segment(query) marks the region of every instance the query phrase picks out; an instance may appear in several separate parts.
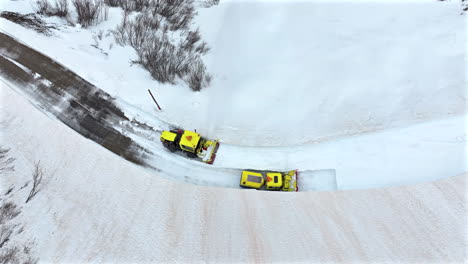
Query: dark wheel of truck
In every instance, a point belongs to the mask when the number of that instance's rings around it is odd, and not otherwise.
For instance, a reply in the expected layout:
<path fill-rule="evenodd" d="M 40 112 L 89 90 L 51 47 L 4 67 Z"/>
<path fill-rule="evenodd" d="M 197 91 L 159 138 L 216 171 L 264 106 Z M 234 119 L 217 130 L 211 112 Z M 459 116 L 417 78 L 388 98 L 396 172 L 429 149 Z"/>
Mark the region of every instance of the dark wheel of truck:
<path fill-rule="evenodd" d="M 196 153 L 186 152 L 187 157 L 192 158 L 197 158 L 198 157 Z"/>
<path fill-rule="evenodd" d="M 170 152 L 174 152 L 178 149 L 174 146 L 175 145 L 169 142 L 163 142 L 164 147 L 170 151 Z"/>
<path fill-rule="evenodd" d="M 172 144 L 169 144 L 168 148 L 170 152 L 174 152 L 177 151 L 177 147 Z"/>

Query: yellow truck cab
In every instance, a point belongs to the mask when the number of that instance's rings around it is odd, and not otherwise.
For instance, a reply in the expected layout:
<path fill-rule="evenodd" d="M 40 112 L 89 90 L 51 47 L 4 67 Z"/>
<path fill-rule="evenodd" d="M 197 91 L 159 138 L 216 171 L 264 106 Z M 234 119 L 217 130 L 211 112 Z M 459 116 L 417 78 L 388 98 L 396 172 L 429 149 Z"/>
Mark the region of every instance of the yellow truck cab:
<path fill-rule="evenodd" d="M 172 152 L 179 150 L 186 152 L 188 156 L 193 157 L 197 157 L 197 154 L 201 137 L 198 133 L 186 130 L 182 130 L 178 129 L 180 130 L 163 131 L 161 135 L 160 139 L 164 146 Z"/>
<path fill-rule="evenodd" d="M 269 190 L 280 190 L 283 184 L 282 175 L 281 173 L 275 172 L 269 172 L 267 173 L 266 174 L 266 189 Z"/>
<path fill-rule="evenodd" d="M 169 151 L 174 152 L 180 150 L 184 152 L 187 156 L 191 158 L 195 158 L 209 164 L 213 164 L 219 145 L 219 140 L 208 140 L 204 138 L 199 134 L 188 130 L 175 129 L 168 131 L 163 131 L 161 134 L 160 139 L 164 147 L 166 147 Z"/>
<path fill-rule="evenodd" d="M 188 152 L 195 153 L 198 145 L 200 141 L 201 137 L 199 134 L 191 131 L 185 130 L 181 137 L 180 142 L 179 144 L 181 149 Z"/>

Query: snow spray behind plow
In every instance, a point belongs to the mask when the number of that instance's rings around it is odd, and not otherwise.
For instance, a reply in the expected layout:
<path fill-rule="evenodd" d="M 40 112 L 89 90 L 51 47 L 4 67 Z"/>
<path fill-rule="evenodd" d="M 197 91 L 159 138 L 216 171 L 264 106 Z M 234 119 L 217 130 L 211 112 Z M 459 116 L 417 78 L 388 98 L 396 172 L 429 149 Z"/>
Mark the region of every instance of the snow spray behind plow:
<path fill-rule="evenodd" d="M 330 191 L 337 190 L 336 169 L 323 169 L 321 170 L 306 170 L 304 171 L 298 170 L 298 180 L 297 178 L 298 186 L 298 192 L 311 191 Z"/>

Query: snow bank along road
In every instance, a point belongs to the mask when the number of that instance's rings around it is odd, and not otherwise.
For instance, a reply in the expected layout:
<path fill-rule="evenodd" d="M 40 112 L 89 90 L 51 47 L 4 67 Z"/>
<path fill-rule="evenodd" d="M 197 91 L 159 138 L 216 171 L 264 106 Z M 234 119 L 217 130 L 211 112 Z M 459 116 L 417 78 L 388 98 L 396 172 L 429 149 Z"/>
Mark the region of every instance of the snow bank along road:
<path fill-rule="evenodd" d="M 169 124 L 156 120 L 148 125 L 137 120 L 129 120 L 118 106 L 126 102 L 118 102 L 105 93 L 57 62 L 4 34 L 0 34 L 0 70 L 2 80 L 21 93 L 27 96 L 33 104 L 44 111 L 53 115 L 79 133 L 130 161 L 161 172 L 161 176 L 196 184 L 229 187 L 238 187 L 239 168 L 282 170 L 298 169 L 303 171 L 316 170 L 323 172 L 325 168 L 331 171 L 338 189 L 372 187 L 426 181 L 466 172 L 465 149 L 464 118 L 460 116 L 438 121 L 433 121 L 406 128 L 395 129 L 378 133 L 341 139 L 329 142 L 292 147 L 257 148 L 222 144 L 213 167 L 165 151 L 159 142 L 159 131 L 170 128 Z M 302 181 L 312 180 L 312 184 L 304 184 L 305 190 L 320 190 L 320 183 L 313 184 L 317 179 L 302 177 Z M 261 159 L 257 157 L 269 157 Z"/>
<path fill-rule="evenodd" d="M 26 204 L 20 215 L 27 227 L 21 235 L 27 241 L 36 240 L 35 250 L 42 263 L 257 263 L 460 263 L 466 260 L 466 176 L 452 177 L 434 182 L 415 185 L 366 190 L 297 193 L 293 195 L 283 193 L 250 191 L 216 188 L 177 183 L 155 176 L 153 172 L 123 160 L 91 141 L 87 140 L 59 122 L 47 117 L 32 106 L 26 99 L 0 83 L 0 93 L 7 104 L 0 104 L 2 139 L 11 150 L 18 168 L 31 168 L 39 158 L 47 172 L 47 183 L 31 203 Z M 20 169 L 13 174 L 2 178 L 1 190 L 14 184 L 18 187 L 31 178 L 28 169 Z M 27 189 L 15 195 L 22 204 L 27 193 Z"/>

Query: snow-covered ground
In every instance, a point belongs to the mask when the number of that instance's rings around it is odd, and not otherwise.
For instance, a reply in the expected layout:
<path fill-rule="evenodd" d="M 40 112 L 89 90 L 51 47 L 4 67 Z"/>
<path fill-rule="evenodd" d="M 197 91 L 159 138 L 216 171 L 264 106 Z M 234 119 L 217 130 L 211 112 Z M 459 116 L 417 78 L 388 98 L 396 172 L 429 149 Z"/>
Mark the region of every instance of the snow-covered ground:
<path fill-rule="evenodd" d="M 432 180 L 466 172 L 466 130 L 465 123 L 466 89 L 463 70 L 465 56 L 464 17 L 459 14 L 460 4 L 428 1 L 424 4 L 324 3 L 309 1 L 292 3 L 252 1 L 243 2 L 225 1 L 218 6 L 201 10 L 196 22 L 212 49 L 204 58 L 214 76 L 212 86 L 196 94 L 182 85 L 160 85 L 138 66 L 129 64 L 136 57 L 132 48 L 116 46 L 109 31 L 120 21 L 121 9 L 110 8 L 109 20 L 88 30 L 70 27 L 55 18 L 47 19 L 62 25 L 53 37 L 43 36 L 1 18 L 0 28 L 55 59 L 116 98 L 128 116 L 135 116 L 158 128 L 168 127 L 165 121 L 223 140 L 213 167 L 197 163 L 165 151 L 157 140 L 148 147 L 159 154 L 154 161 L 167 177 L 194 183 L 218 186 L 237 187 L 238 169 L 247 168 L 279 170 L 335 170 L 338 189 L 376 187 Z M 27 1 L 2 2 L 1 9 L 31 13 L 31 7 Z M 148 88 L 153 90 L 164 110 L 158 113 L 147 92 Z M 102 38 L 97 37 L 102 30 Z"/>
<path fill-rule="evenodd" d="M 14 243 L 34 241 L 31 254 L 45 263 L 170 263 L 232 262 L 281 263 L 382 262 L 459 263 L 463 261 L 466 246 L 466 205 L 464 197 L 467 177 L 453 177 L 433 183 L 372 190 L 299 193 L 294 194 L 202 187 L 165 180 L 158 174 L 127 162 L 36 109 L 23 97 L 0 82 L 0 128 L 2 132 L 0 144 L 11 149 L 11 156 L 15 158 L 16 172 L 1 176 L 0 192 L 4 193 L 7 188 L 14 186 L 14 190 L 5 199 L 16 202 L 23 209 L 17 220 L 24 225 L 24 232 L 15 235 Z M 24 204 L 30 186 L 20 189 L 30 179 L 34 163 L 40 160 L 45 171 L 42 189 L 30 203 Z"/>
<path fill-rule="evenodd" d="M 464 73 L 465 53 L 465 16 L 460 15 L 460 4 L 456 1 L 448 2 L 426 1 L 422 3 L 325 3 L 321 1 L 221 1 L 220 5 L 205 9 L 200 9 L 194 27 L 198 26 L 212 50 L 204 58 L 214 78 L 210 87 L 198 93 L 193 93 L 181 83 L 175 86 L 159 84 L 151 79 L 149 74 L 137 65 L 130 66 L 130 61 L 137 58 L 132 48 L 116 46 L 110 33 L 120 21 L 121 9 L 110 8 L 109 20 L 88 30 L 64 26 L 51 37 L 43 36 L 2 19 L 0 23 L 0 30 L 14 32 L 14 36 L 64 64 L 95 85 L 136 108 L 135 115 L 146 116 L 150 121 L 155 117 L 188 129 L 194 129 L 211 138 L 219 138 L 229 144 L 255 146 L 285 146 L 307 144 L 342 136 L 364 133 L 462 114 L 465 110 L 466 93 Z M 32 12 L 31 5 L 26 1 L 3 1 L 0 9 Z M 152 89 L 164 111 L 158 112 L 146 89 Z M 60 24 L 65 24 L 56 19 L 48 19 Z M 97 36 L 102 31 L 101 41 Z"/>
<path fill-rule="evenodd" d="M 460 7 L 458 3 L 447 5 L 436 3 L 415 4 L 409 3 L 390 4 L 374 3 L 329 3 L 313 4 L 307 1 L 280 2 L 231 1 L 216 7 L 204 10 L 198 19 L 204 38 L 213 47 L 206 59 L 208 67 L 215 77 L 211 88 L 206 91 L 208 100 L 192 112 L 201 113 L 199 120 L 189 121 L 193 116 L 175 116 L 171 118 L 186 123 L 193 122 L 210 123 L 209 134 L 221 133 L 223 139 L 238 145 L 283 145 L 302 144 L 335 137 L 410 125 L 418 122 L 443 118 L 464 112 L 466 98 L 464 73 L 465 45 L 464 17 L 459 15 Z M 210 107 L 222 110 L 209 112 Z M 182 105 L 170 105 L 175 109 Z"/>
<path fill-rule="evenodd" d="M 14 190 L 5 198 L 23 206 L 18 220 L 25 224 L 25 231 L 14 238 L 20 241 L 36 241 L 32 253 L 45 262 L 65 263 L 106 262 L 119 263 L 142 262 L 333 262 L 462 262 L 466 251 L 466 175 L 424 184 L 365 190 L 295 193 L 274 193 L 199 186 L 169 180 L 221 187 L 237 187 L 241 168 L 314 171 L 310 178 L 300 178 L 302 186 L 309 190 L 325 190 L 335 183 L 338 189 L 359 189 L 424 182 L 467 173 L 466 66 L 466 16 L 460 15 L 460 3 L 423 0 L 396 3 L 361 1 L 238 1 L 221 0 L 221 5 L 200 10 L 193 27 L 199 27 L 211 50 L 204 58 L 213 77 L 212 86 L 195 94 L 181 83 L 175 85 L 161 85 L 139 66 L 129 62 L 137 57 L 131 48 L 116 45 L 110 32 L 120 21 L 122 11 L 111 7 L 108 21 L 89 29 L 67 26 L 65 21 L 55 18 L 45 19 L 58 25 L 52 36 L 45 36 L 0 18 L 0 29 L 56 60 L 115 97 L 125 113 L 159 129 L 172 124 L 223 140 L 214 165 L 207 165 L 167 152 L 158 141 L 158 134 L 151 143 L 133 138 L 155 153 L 151 164 L 157 164 L 157 170 L 146 169 L 127 162 L 65 126 L 52 116 L 41 112 L 34 98 L 21 94 L 13 82 L 0 78 L 0 145 L 11 149 L 16 171 L 0 178 L 0 194 L 14 185 Z M 39 160 L 46 171 L 45 182 L 39 194 L 29 204 L 23 204 L 29 188 L 20 189 L 30 178 L 34 163 Z M 32 12 L 30 1 L 2 1 L 0 10 Z M 158 112 L 146 90 L 152 90 L 164 110 Z"/>

